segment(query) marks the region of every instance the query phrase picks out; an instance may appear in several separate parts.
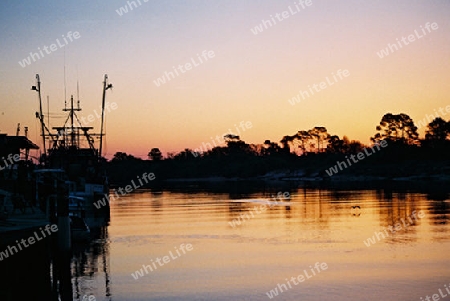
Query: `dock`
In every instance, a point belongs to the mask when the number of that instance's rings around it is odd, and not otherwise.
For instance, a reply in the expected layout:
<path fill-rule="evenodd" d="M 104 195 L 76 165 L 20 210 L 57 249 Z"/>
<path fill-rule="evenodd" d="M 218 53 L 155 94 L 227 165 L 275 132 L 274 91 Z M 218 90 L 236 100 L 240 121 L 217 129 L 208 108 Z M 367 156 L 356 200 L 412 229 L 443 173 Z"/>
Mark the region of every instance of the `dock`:
<path fill-rule="evenodd" d="M 15 208 L 11 201 L 11 197 L 5 197 L 2 206 L 0 206 L 0 210 L 2 210 L 2 214 L 0 220 L 0 246 L 4 246 L 14 242 L 19 239 L 29 237 L 31 233 L 50 223 L 45 214 L 38 208 L 30 206 L 26 206 L 20 209 L 19 208 Z"/>

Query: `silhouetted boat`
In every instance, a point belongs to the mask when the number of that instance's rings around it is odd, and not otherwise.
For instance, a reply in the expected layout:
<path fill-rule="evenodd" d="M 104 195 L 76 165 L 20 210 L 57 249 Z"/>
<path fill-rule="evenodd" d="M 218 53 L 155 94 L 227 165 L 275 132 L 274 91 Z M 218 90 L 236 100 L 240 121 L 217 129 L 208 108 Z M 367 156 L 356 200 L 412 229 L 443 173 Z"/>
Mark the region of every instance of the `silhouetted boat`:
<path fill-rule="evenodd" d="M 53 127 L 51 132 L 45 122 L 42 110 L 40 79 L 36 74 L 37 84 L 31 88 L 39 93 L 40 112 L 35 113 L 40 122 L 44 153 L 40 159 L 40 169 L 36 170 L 38 197 L 40 203 L 46 208 L 47 212 L 56 213 L 55 204 L 59 194 L 63 193 L 67 202 L 61 210 L 70 212 L 71 216 L 76 216 L 85 220 L 89 226 L 99 227 L 104 224 L 104 217 L 109 218 L 109 204 L 98 209 L 93 206 L 94 202 L 105 197 L 109 192 L 108 180 L 103 165 L 105 159 L 101 156 L 103 139 L 105 135 L 103 131 L 104 119 L 105 91 L 113 86 L 107 83 L 107 74 L 104 79 L 101 118 L 101 128 L 100 133 L 95 134 L 88 132 L 94 128 L 83 124 L 77 114 L 81 110 L 79 99 L 75 108 L 73 96 L 71 96 L 69 107 L 65 104 L 63 111 L 68 113 L 65 122 L 62 126 Z M 96 139 L 99 143 L 99 148 L 96 147 Z"/>

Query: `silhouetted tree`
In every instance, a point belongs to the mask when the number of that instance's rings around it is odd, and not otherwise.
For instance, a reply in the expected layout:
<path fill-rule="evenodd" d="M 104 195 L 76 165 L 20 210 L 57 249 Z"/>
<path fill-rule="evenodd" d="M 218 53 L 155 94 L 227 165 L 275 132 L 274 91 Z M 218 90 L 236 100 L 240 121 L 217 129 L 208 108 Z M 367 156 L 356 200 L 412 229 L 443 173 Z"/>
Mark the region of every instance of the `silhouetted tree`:
<path fill-rule="evenodd" d="M 445 140 L 450 136 L 450 122 L 447 122 L 440 117 L 438 117 L 428 124 L 425 139 L 430 140 L 444 141 Z"/>
<path fill-rule="evenodd" d="M 168 152 L 167 155 L 167 159 L 170 160 L 174 158 L 176 154 L 174 153 L 176 152 Z"/>
<path fill-rule="evenodd" d="M 348 153 L 355 154 L 362 151 L 366 147 L 361 142 L 356 140 L 353 140 L 349 142 L 346 142 L 347 150 Z"/>
<path fill-rule="evenodd" d="M 280 152 L 282 148 L 276 143 L 269 140 L 265 140 L 264 145 L 264 155 L 272 155 L 276 154 Z"/>
<path fill-rule="evenodd" d="M 307 153 L 306 152 L 306 144 L 307 146 L 309 142 L 312 137 L 311 136 L 309 132 L 310 131 L 306 131 L 302 130 L 300 132 L 299 130 L 295 136 L 295 138 L 299 143 L 299 147 L 302 151 L 303 154 Z"/>
<path fill-rule="evenodd" d="M 162 158 L 162 154 L 159 148 L 152 148 L 150 152 L 148 153 L 148 157 L 153 161 L 160 161 Z"/>
<path fill-rule="evenodd" d="M 280 142 L 284 151 L 284 153 L 288 154 L 291 153 L 291 146 L 294 151 L 295 149 L 295 143 L 296 135 L 291 136 L 287 135 L 284 135 L 280 141 Z"/>
<path fill-rule="evenodd" d="M 201 155 L 197 152 L 194 152 L 193 150 L 186 148 L 186 149 L 177 154 L 176 153 L 173 157 L 174 160 L 186 160 L 196 158 Z"/>
<path fill-rule="evenodd" d="M 375 142 L 384 139 L 392 141 L 399 142 L 410 145 L 415 145 L 419 144 L 417 128 L 414 124 L 413 120 L 406 114 L 403 113 L 399 114 L 386 113 L 382 118 L 379 125 L 375 128 L 378 132 L 372 138 L 371 136 L 371 141 Z"/>
<path fill-rule="evenodd" d="M 127 158 L 127 154 L 124 152 L 116 152 L 113 157 L 112 161 L 125 161 Z"/>
<path fill-rule="evenodd" d="M 328 138 L 328 142 L 327 146 L 326 151 L 330 153 L 345 153 L 347 149 L 345 143 L 345 141 L 340 139 L 339 136 L 335 135 L 333 135 Z"/>
<path fill-rule="evenodd" d="M 127 153 L 123 152 L 116 152 L 113 157 L 112 160 L 114 162 L 120 161 L 135 160 L 142 160 L 139 158 L 135 157 L 132 155 L 128 155 Z"/>
<path fill-rule="evenodd" d="M 263 175 L 276 170 L 292 170 L 303 169 L 308 174 L 320 173 L 337 159 L 343 160 L 344 155 L 361 153 L 365 147 L 360 141 L 350 140 L 344 135 L 341 140 L 338 135 L 329 135 L 325 127 L 315 127 L 309 131 L 302 130 L 291 136 L 286 134 L 279 143 L 265 140 L 263 144 L 248 144 L 241 140 L 239 136 L 232 134 L 225 135 L 226 146 L 217 146 L 200 154 L 188 148 L 176 154 L 170 153 L 159 163 L 153 164 L 122 152 L 116 152 L 111 162 L 106 163 L 113 172 L 112 180 L 125 183 L 136 174 L 147 171 L 150 165 L 157 174 L 159 179 L 178 178 L 189 178 L 213 176 L 236 177 L 250 177 Z M 429 124 L 426 133 L 426 139 L 420 141 L 420 147 L 416 147 L 418 140 L 417 129 L 409 116 L 405 114 L 394 115 L 389 113 L 384 115 L 377 129 L 377 133 L 370 139 L 374 142 L 383 139 L 388 140 L 390 147 L 380 155 L 374 156 L 352 169 L 357 174 L 364 173 L 388 176 L 409 175 L 415 172 L 428 174 L 437 170 L 443 174 L 448 173 L 448 156 L 450 149 L 450 123 L 438 117 Z M 153 148 L 147 155 L 153 160 L 160 160 L 162 156 L 159 148 Z M 296 155 L 304 155 L 314 152 L 321 153 L 325 150 L 327 154 L 313 155 L 296 159 Z M 414 165 L 420 159 L 425 160 L 426 164 Z"/>
<path fill-rule="evenodd" d="M 280 142 L 282 145 L 283 149 L 286 149 L 284 150 L 288 149 L 290 153 L 290 143 L 291 145 L 294 138 L 290 136 L 286 135 L 287 136 L 283 136 L 283 137 L 280 141 Z"/>
<path fill-rule="evenodd" d="M 228 134 L 224 136 L 227 147 L 228 154 L 233 155 L 238 155 L 248 154 L 255 155 L 255 153 L 252 147 L 248 144 L 241 140 L 240 141 L 240 137 L 232 134 Z"/>
<path fill-rule="evenodd" d="M 308 131 L 309 135 L 314 138 L 317 142 L 317 152 L 318 154 L 321 150 L 321 142 L 323 148 L 323 142 L 328 140 L 329 135 L 326 128 L 324 127 L 314 127 L 314 128 Z"/>
<path fill-rule="evenodd" d="M 240 141 L 240 136 L 232 134 L 226 134 L 228 135 L 224 135 L 225 142 L 227 143 L 231 142 L 235 142 Z"/>

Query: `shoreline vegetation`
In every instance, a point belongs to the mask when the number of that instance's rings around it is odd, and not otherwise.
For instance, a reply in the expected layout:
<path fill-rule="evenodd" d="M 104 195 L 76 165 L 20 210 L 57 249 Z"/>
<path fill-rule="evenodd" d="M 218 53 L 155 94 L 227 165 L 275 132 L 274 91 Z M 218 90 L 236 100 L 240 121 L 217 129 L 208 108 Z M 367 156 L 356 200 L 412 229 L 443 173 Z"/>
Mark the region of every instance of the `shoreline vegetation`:
<path fill-rule="evenodd" d="M 360 142 L 328 133 L 325 127 L 320 126 L 307 130 L 300 130 L 293 135 L 285 135 L 278 143 L 267 140 L 262 144 L 248 144 L 232 133 L 224 135 L 224 145 L 218 146 L 204 152 L 196 154 L 190 148 L 177 153 L 169 153 L 165 158 L 157 147 L 148 152 L 148 161 L 123 152 L 117 152 L 112 159 L 106 163 L 111 185 L 122 185 L 143 172 L 153 172 L 156 178 L 146 188 L 165 184 L 185 182 L 215 182 L 241 180 L 288 181 L 322 181 L 329 182 L 352 181 L 381 181 L 386 180 L 409 181 L 450 181 L 450 121 L 446 121 L 440 117 L 435 117 L 427 126 L 425 137 L 420 139 L 412 119 L 406 114 L 395 114 L 387 113 L 382 118 L 371 141 L 372 145 L 365 145 Z M 376 150 L 367 155 L 368 149 Z"/>

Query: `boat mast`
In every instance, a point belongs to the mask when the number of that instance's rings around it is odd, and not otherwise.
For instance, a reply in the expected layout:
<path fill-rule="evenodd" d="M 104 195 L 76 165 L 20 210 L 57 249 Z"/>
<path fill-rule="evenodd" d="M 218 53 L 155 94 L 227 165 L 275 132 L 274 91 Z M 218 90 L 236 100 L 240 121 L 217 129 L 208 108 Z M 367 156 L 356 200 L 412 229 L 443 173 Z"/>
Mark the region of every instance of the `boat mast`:
<path fill-rule="evenodd" d="M 103 134 L 104 115 L 105 100 L 106 92 L 109 88 L 112 88 L 112 84 L 107 84 L 108 76 L 105 74 L 104 78 L 103 87 L 102 105 L 101 124 L 100 134 L 100 138 L 99 155 L 98 153 L 99 159 L 100 159 L 102 155 Z"/>
<path fill-rule="evenodd" d="M 73 103 L 73 94 L 71 97 L 71 105 L 70 109 L 63 109 L 63 111 L 69 111 L 71 133 L 70 136 L 70 146 L 75 146 L 77 145 L 79 141 L 78 140 L 76 144 L 75 142 L 75 138 L 78 134 L 79 133 L 75 133 L 74 120 L 74 112 L 77 111 L 81 111 L 81 108 L 74 108 Z"/>
<path fill-rule="evenodd" d="M 36 74 L 37 86 L 32 86 L 32 90 L 34 90 L 38 92 L 40 108 L 39 117 L 38 115 L 41 125 L 41 134 L 43 138 L 43 146 L 44 154 L 46 154 L 45 132 L 44 129 L 44 122 L 43 118 L 44 118 L 42 111 L 42 101 L 41 96 L 40 81 L 39 74 Z"/>

